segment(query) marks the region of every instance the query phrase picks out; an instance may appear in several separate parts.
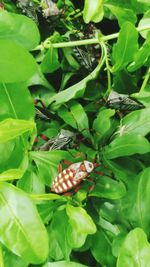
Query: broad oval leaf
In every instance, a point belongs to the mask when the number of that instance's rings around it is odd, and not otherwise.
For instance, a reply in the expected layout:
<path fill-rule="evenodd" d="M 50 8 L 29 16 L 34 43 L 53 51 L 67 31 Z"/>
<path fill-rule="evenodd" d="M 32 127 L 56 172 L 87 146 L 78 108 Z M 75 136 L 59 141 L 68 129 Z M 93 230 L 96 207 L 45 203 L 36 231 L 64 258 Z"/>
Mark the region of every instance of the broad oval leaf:
<path fill-rule="evenodd" d="M 60 69 L 60 64 L 58 60 L 58 50 L 54 48 L 51 46 L 49 50 L 47 52 L 43 60 L 42 61 L 41 65 L 41 69 L 43 73 L 51 73 L 58 69 L 59 67 Z"/>
<path fill-rule="evenodd" d="M 66 207 L 66 211 L 69 218 L 69 221 L 72 226 L 77 232 L 83 234 L 81 233 L 88 234 L 94 234 L 96 231 L 96 227 L 92 219 L 83 208 L 79 207 L 75 207 L 71 205 L 68 204 Z"/>
<path fill-rule="evenodd" d="M 89 195 L 101 198 L 116 199 L 118 199 L 122 197 L 126 194 L 126 190 L 124 184 L 120 182 L 118 182 L 106 176 L 102 176 L 98 181 L 95 186 L 94 188 Z"/>
<path fill-rule="evenodd" d="M 111 242 L 105 233 L 105 232 L 100 229 L 99 229 L 93 237 L 93 242 L 91 248 L 92 255 L 93 255 L 97 262 L 99 262 L 102 266 L 106 266 L 113 267 L 115 266 L 116 259 L 115 258 L 112 254 Z"/>
<path fill-rule="evenodd" d="M 93 0 L 95 1 L 89 0 L 85 0 L 84 3 L 83 18 L 85 23 L 90 23 L 88 22 L 92 21 L 96 23 L 100 22 L 102 19 L 104 14 L 103 7 L 103 0 Z"/>
<path fill-rule="evenodd" d="M 69 256 L 72 248 L 68 242 L 67 236 L 66 235 L 69 223 L 69 219 L 66 213 L 66 210 L 64 209 L 62 210 L 58 210 L 54 213 L 51 224 L 50 225 L 48 228 L 49 240 L 50 244 L 49 245 L 49 252 L 52 258 L 56 260 L 60 260 L 63 258 L 67 260 L 69 260 Z"/>
<path fill-rule="evenodd" d="M 124 8 L 118 5 L 107 4 L 107 2 L 105 5 L 116 17 L 118 21 L 120 28 L 123 24 L 123 23 L 127 21 L 132 23 L 135 24 L 137 19 L 135 14 L 132 9 L 129 9 L 124 7 Z"/>
<path fill-rule="evenodd" d="M 113 159 L 119 157 L 132 155 L 137 153 L 140 154 L 144 154 L 149 152 L 150 150 L 150 145 L 147 139 L 140 135 L 128 134 L 126 135 L 125 135 L 118 137 L 115 139 L 105 148 L 104 155 L 107 159 Z"/>
<path fill-rule="evenodd" d="M 143 136 L 147 135 L 150 131 L 150 122 L 149 118 L 150 114 L 150 108 L 147 108 L 145 109 L 134 111 L 125 116 L 122 120 L 121 126 L 120 129 L 122 129 L 122 133 L 123 135 L 128 134 L 132 134 L 137 135 L 139 134 Z M 119 131 L 118 132 L 119 134 Z"/>
<path fill-rule="evenodd" d="M 129 208 L 127 212 L 130 220 L 130 221 L 134 227 L 139 227 L 143 228 L 145 232 L 146 232 L 148 236 L 150 233 L 149 224 L 150 226 L 150 217 L 149 210 L 150 196 L 149 192 L 150 182 L 150 168 L 145 168 L 136 178 L 136 183 L 134 187 L 134 192 L 132 198 L 133 196 L 133 202 L 130 210 L 129 212 Z M 131 190 L 129 193 L 131 194 Z"/>
<path fill-rule="evenodd" d="M 87 114 L 85 113 L 84 109 L 81 104 L 75 101 L 72 101 L 68 103 L 68 110 L 66 106 L 65 107 L 63 106 L 58 110 L 58 114 L 63 120 L 74 128 L 82 132 L 82 134 L 88 138 L 92 137 L 91 136 L 89 130 L 89 126 Z"/>
<path fill-rule="evenodd" d="M 146 61 L 150 55 L 150 34 L 145 41 L 145 42 L 141 48 L 140 48 L 135 56 L 134 61 L 129 65 L 127 69 L 131 72 L 136 70 L 143 66 Z"/>
<path fill-rule="evenodd" d="M 125 240 L 121 248 L 117 261 L 117 267 L 132 267 L 130 266 L 139 267 L 148 267 L 150 262 L 150 244 L 148 243 L 146 235 L 144 231 L 140 228 L 135 228 L 134 230 L 130 231 Z"/>
<path fill-rule="evenodd" d="M 1 198 L 0 205 L 1 218 L 0 227 L 0 241 L 8 248 L 14 253 L 21 257 L 25 260 L 29 262 L 34 264 L 38 264 L 46 260 L 48 253 L 48 238 L 46 230 L 42 222 L 34 204 L 33 203 L 26 193 L 14 186 L 10 184 L 6 183 L 0 183 L 0 200 Z"/>
<path fill-rule="evenodd" d="M 34 119 L 35 115 L 34 105 L 33 102 L 32 98 L 27 87 L 24 83 L 11 83 L 9 84 L 0 84 L 0 120 L 2 120 L 8 118 L 27 119 Z"/>
<path fill-rule="evenodd" d="M 12 13 L 8 13 L 7 11 L 1 10 L 0 15 L 0 39 L 8 39 L 12 41 L 14 41 L 24 47 L 30 50 L 36 47 L 38 44 L 40 40 L 40 35 L 37 27 L 34 21 L 32 20 L 26 16 L 18 14 Z"/>
<path fill-rule="evenodd" d="M 113 49 L 113 53 L 112 55 L 114 59 L 115 63 L 112 69 L 114 73 L 115 72 L 124 69 L 127 65 L 129 63 L 134 60 L 134 55 L 137 51 L 138 47 L 137 38 L 138 40 L 138 34 L 136 29 L 134 25 L 133 24 L 129 22 L 125 22 L 122 26 L 122 28 L 121 28 L 117 42 L 114 46 Z"/>
<path fill-rule="evenodd" d="M 7 83 L 12 83 L 24 81 L 29 80 L 34 74 L 38 72 L 38 68 L 35 60 L 29 52 L 23 47 L 22 47 L 18 44 L 10 40 L 1 40 L 0 43 L 0 70 L 1 68 L 0 75 L 0 82 Z"/>
<path fill-rule="evenodd" d="M 0 143 L 8 142 L 9 141 L 29 131 L 31 131 L 35 128 L 35 124 L 34 121 L 25 120 L 21 120 L 13 119 L 9 118 L 11 119 L 6 119 L 1 122 L 0 123 Z"/>

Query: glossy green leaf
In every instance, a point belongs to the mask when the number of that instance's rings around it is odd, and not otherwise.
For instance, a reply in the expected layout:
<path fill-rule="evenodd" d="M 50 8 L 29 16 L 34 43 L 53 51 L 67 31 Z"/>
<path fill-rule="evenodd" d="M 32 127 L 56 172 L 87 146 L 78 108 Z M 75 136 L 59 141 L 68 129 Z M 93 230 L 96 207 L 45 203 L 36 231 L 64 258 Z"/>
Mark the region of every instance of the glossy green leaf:
<path fill-rule="evenodd" d="M 93 242 L 91 247 L 91 251 L 93 255 L 96 260 L 97 261 L 104 266 L 114 267 L 115 265 L 116 260 L 114 256 L 112 255 L 111 246 L 111 240 L 105 235 L 104 231 L 103 231 L 99 229 L 95 235 L 93 237 Z"/>
<path fill-rule="evenodd" d="M 34 171 L 35 170 L 28 167 L 27 171 L 25 173 L 22 178 L 18 181 L 17 186 L 26 192 L 34 194 L 41 194 L 45 193 L 45 186 L 42 180 L 42 178 L 37 175 Z"/>
<path fill-rule="evenodd" d="M 52 106 L 54 109 L 58 109 L 61 105 L 69 101 L 69 100 L 78 98 L 83 96 L 87 83 L 91 80 L 95 79 L 97 76 L 103 64 L 104 60 L 104 58 L 102 58 L 99 63 L 97 67 L 85 78 L 79 82 L 72 86 L 71 86 L 63 91 L 56 94 L 52 97 L 50 98 L 49 103 L 50 104 L 52 104 Z"/>
<path fill-rule="evenodd" d="M 21 15 L 13 13 L 8 13 L 7 11 L 1 10 L 0 15 L 0 39 L 8 39 L 12 41 L 14 41 L 24 47 L 30 50 L 36 47 L 38 44 L 40 40 L 40 36 L 39 31 L 34 21 L 30 19 L 26 16 Z"/>
<path fill-rule="evenodd" d="M 23 171 L 20 169 L 12 169 L 8 170 L 2 173 L 0 173 L 0 181 L 11 180 L 20 179 L 23 175 Z"/>
<path fill-rule="evenodd" d="M 150 179 L 150 168 L 145 168 L 138 176 L 136 180 L 136 184 L 134 188 L 133 201 L 130 213 L 128 209 L 128 213 L 130 220 L 130 221 L 135 227 L 138 226 L 144 229 L 147 234 L 150 235 L 150 231 L 149 226 L 150 222 L 149 207 L 150 197 L 149 193 Z"/>
<path fill-rule="evenodd" d="M 140 135 L 129 134 L 125 134 L 127 135 L 120 136 L 115 139 L 105 148 L 104 155 L 105 155 L 107 159 L 113 159 L 118 157 L 127 156 L 135 154 L 141 154 L 148 153 L 150 150 L 150 145 L 147 139 Z"/>
<path fill-rule="evenodd" d="M 10 84 L 0 84 L 0 120 L 2 120 L 8 118 L 26 119 L 26 120 L 30 119 L 34 119 L 35 115 L 34 107 L 32 98 L 27 87 L 24 83 L 14 83 Z"/>
<path fill-rule="evenodd" d="M 132 23 L 135 24 L 137 19 L 135 14 L 133 10 L 132 9 L 124 8 L 120 7 L 122 6 L 117 5 L 105 4 L 105 5 L 112 13 L 113 14 L 114 14 L 118 21 L 120 28 L 123 24 L 123 23 L 127 21 Z"/>
<path fill-rule="evenodd" d="M 46 260 L 48 253 L 48 238 L 46 230 L 31 199 L 24 192 L 12 185 L 7 183 L 0 183 L 0 194 L 1 192 L 0 210 L 2 218 L 0 225 L 0 241 L 8 248 L 14 253 L 31 263 L 36 264 L 40 263 Z"/>
<path fill-rule="evenodd" d="M 20 257 L 13 253 L 5 247 L 5 249 L 3 246 L 3 257 L 4 267 L 16 266 L 19 267 L 28 267 L 28 263 L 26 262 Z M 1 266 L 3 267 L 3 265 Z M 2 261 L 1 262 L 2 264 Z"/>
<path fill-rule="evenodd" d="M 128 66 L 128 70 L 131 71 L 131 72 L 136 70 L 143 66 L 148 58 L 150 53 L 149 54 L 150 48 L 150 34 L 148 38 L 147 36 L 147 38 L 141 48 L 140 48 L 135 56 L 134 61 Z"/>
<path fill-rule="evenodd" d="M 79 232 L 81 233 L 78 233 L 74 227 L 70 225 L 68 225 L 67 234 L 67 236 L 68 242 L 71 247 L 76 249 L 82 247 L 85 243 L 87 236 L 87 234 Z"/>
<path fill-rule="evenodd" d="M 75 101 L 72 101 L 67 104 L 68 108 L 63 106 L 58 110 L 58 115 L 67 123 L 74 128 L 82 132 L 82 134 L 88 138 L 90 138 L 89 126 L 87 114 L 85 112 L 81 104 Z"/>
<path fill-rule="evenodd" d="M 66 159 L 70 156 L 68 152 L 64 151 L 37 151 L 34 152 L 30 152 L 31 159 L 36 163 L 39 173 L 40 176 L 47 185 L 51 186 L 52 182 L 58 174 L 58 167 L 61 160 Z"/>
<path fill-rule="evenodd" d="M 96 232 L 96 227 L 92 219 L 83 208 L 79 207 L 75 207 L 71 205 L 68 204 L 66 207 L 66 211 L 69 218 L 69 221 L 73 228 L 74 227 L 78 233 L 93 234 Z"/>
<path fill-rule="evenodd" d="M 11 119 L 6 119 L 1 122 L 0 123 L 0 143 L 8 142 L 9 141 L 27 132 L 31 131 L 35 128 L 35 124 L 34 121 L 25 120 L 21 120 L 13 119 L 9 118 Z"/>
<path fill-rule="evenodd" d="M 50 262 L 44 265 L 43 267 L 88 267 L 85 265 L 81 264 L 77 262 L 63 261 L 59 261 L 61 262 Z"/>
<path fill-rule="evenodd" d="M 96 119 L 94 120 L 93 124 L 93 128 L 96 132 L 95 139 L 96 137 L 96 141 L 100 141 L 101 140 L 106 136 L 109 131 L 111 127 L 112 121 L 111 122 L 111 117 L 114 116 L 115 112 L 115 110 L 109 109 L 103 109 L 105 110 L 101 110 L 98 115 Z M 105 124 L 105 128 L 104 126 Z"/>
<path fill-rule="evenodd" d="M 60 69 L 60 64 L 58 60 L 58 50 L 54 49 L 53 48 L 52 46 L 47 52 L 41 64 L 41 69 L 43 73 L 51 73 L 58 69 L 59 67 Z"/>
<path fill-rule="evenodd" d="M 66 233 L 67 233 L 68 226 L 69 220 L 65 210 L 64 208 L 63 210 L 57 211 L 54 213 L 52 221 L 49 228 L 48 229 L 50 246 L 49 244 L 49 252 L 51 257 L 56 260 L 60 260 L 60 259 L 64 258 L 67 260 L 69 260 L 69 256 L 71 251 L 71 248 L 68 242 Z"/>
<path fill-rule="evenodd" d="M 133 24 L 132 24 L 129 22 L 125 22 L 122 26 L 122 28 L 121 28 L 117 42 L 114 46 L 113 49 L 113 54 L 114 62 L 115 62 L 112 70 L 115 72 L 124 69 L 127 65 L 129 63 L 134 59 L 134 56 L 137 51 L 138 47 L 137 38 L 138 40 L 138 34 L 136 29 Z"/>
<path fill-rule="evenodd" d="M 122 132 L 122 135 L 128 134 L 132 134 L 136 135 L 140 134 L 140 135 L 144 136 L 148 134 L 150 130 L 150 122 L 149 118 L 150 114 L 150 108 L 145 108 L 147 109 L 138 110 L 128 114 L 122 120 L 121 126 L 119 130 L 118 133 L 121 132 Z M 121 128 L 121 131 L 120 130 Z"/>
<path fill-rule="evenodd" d="M 150 258 L 150 244 L 148 243 L 146 235 L 143 230 L 139 228 L 135 228 L 134 230 L 130 231 L 125 240 L 121 248 L 120 253 L 117 260 L 117 267 L 132 267 L 130 266 L 139 267 L 147 267 L 149 266 Z"/>
<path fill-rule="evenodd" d="M 32 76 L 38 71 L 38 68 L 34 58 L 32 56 L 24 47 L 22 47 L 18 44 L 10 40 L 1 40 L 0 43 L 0 70 L 1 68 L 0 77 L 0 82 L 7 83 L 12 83 L 24 81 L 28 80 Z"/>
<path fill-rule="evenodd" d="M 94 188 L 89 195 L 101 198 L 116 199 L 118 199 L 122 197 L 126 194 L 126 190 L 124 186 L 121 182 L 118 182 L 106 176 L 102 176 L 98 181 L 95 186 Z"/>
<path fill-rule="evenodd" d="M 148 10 L 144 15 L 142 19 L 140 21 L 138 26 L 140 27 L 145 26 L 146 26 L 150 25 L 150 10 Z M 146 39 L 147 36 L 150 31 L 150 29 L 146 29 L 148 30 L 142 31 L 140 32 L 141 36 Z"/>
<path fill-rule="evenodd" d="M 103 7 L 103 0 L 95 0 L 94 2 L 91 0 L 85 0 L 84 3 L 83 18 L 85 23 L 88 23 L 92 21 L 96 23 L 100 22 L 102 19 L 104 14 Z"/>

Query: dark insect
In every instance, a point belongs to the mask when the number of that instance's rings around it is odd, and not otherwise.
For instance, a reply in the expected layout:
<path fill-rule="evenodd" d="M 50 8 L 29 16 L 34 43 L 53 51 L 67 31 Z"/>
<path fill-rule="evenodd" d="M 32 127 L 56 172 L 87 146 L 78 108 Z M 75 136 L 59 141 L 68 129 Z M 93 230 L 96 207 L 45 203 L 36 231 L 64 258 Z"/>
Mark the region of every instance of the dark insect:
<path fill-rule="evenodd" d="M 26 14 L 29 18 L 33 19 L 37 24 L 38 22 L 37 10 L 38 12 L 39 10 L 39 5 L 30 0 L 26 0 L 22 1 L 23 0 L 18 0 L 17 3 L 17 7 L 21 9 L 22 13 Z"/>
<path fill-rule="evenodd" d="M 81 48 L 79 47 L 78 46 L 73 48 L 73 50 L 75 57 L 81 66 L 82 66 L 90 72 L 96 67 L 100 58 L 100 49 L 99 45 L 89 45 Z M 70 40 L 72 41 L 86 39 L 94 38 L 97 30 L 94 28 L 89 26 L 89 29 L 87 29 L 82 32 L 80 32 L 76 34 L 71 34 L 70 36 Z"/>
<path fill-rule="evenodd" d="M 120 94 L 114 91 L 111 91 L 111 92 L 107 100 L 107 105 L 109 108 L 113 108 L 123 112 L 129 112 L 131 111 L 140 109 L 144 107 L 143 105 L 132 99 L 129 95 L 125 94 Z"/>
<path fill-rule="evenodd" d="M 74 143 L 75 139 L 75 134 L 72 132 L 68 130 L 61 129 L 61 130 L 56 137 L 48 140 L 45 144 L 40 147 L 40 150 L 44 151 L 53 150 L 59 150 L 68 146 L 72 143 Z"/>
<path fill-rule="evenodd" d="M 51 119 L 51 117 L 52 117 L 50 112 L 45 108 L 35 105 L 36 115 L 36 119 L 46 120 L 46 121 Z"/>

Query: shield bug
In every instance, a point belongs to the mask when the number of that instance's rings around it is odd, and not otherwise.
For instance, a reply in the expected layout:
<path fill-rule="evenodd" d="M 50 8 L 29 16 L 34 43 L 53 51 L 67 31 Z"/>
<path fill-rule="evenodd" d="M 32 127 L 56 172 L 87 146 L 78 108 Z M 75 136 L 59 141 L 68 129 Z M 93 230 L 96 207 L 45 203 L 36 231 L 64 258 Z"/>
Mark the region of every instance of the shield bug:
<path fill-rule="evenodd" d="M 59 194 L 64 193 L 71 190 L 81 183 L 84 179 L 85 180 L 94 169 L 97 165 L 98 164 L 85 160 L 84 161 L 71 164 L 70 166 L 59 173 L 53 181 L 51 191 L 56 193 Z"/>

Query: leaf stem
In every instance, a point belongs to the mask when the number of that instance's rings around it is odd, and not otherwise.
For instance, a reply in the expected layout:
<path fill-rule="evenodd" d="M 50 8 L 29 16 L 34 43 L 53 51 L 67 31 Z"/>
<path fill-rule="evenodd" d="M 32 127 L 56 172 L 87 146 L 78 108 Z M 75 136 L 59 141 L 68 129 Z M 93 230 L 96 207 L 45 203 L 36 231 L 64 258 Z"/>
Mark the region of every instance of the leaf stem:
<path fill-rule="evenodd" d="M 96 38 L 74 41 L 65 42 L 57 43 L 53 43 L 53 44 L 49 42 L 49 39 L 46 39 L 45 42 L 39 45 L 31 51 L 33 51 L 40 50 L 44 48 L 51 48 L 49 47 L 53 46 L 53 48 L 59 48 L 72 47 L 77 46 L 97 44 L 101 42 L 103 42 L 117 38 L 119 34 L 119 32 L 108 35 L 104 36 L 103 36 Z M 150 25 L 148 25 L 139 27 L 136 28 L 138 32 L 144 31 L 150 29 Z"/>
<path fill-rule="evenodd" d="M 64 200 L 67 198 L 63 196 L 62 196 L 52 193 L 49 193 L 45 194 L 30 194 L 30 197 L 34 200 L 53 200 L 60 199 L 60 197 L 62 201 L 62 199 Z"/>
<path fill-rule="evenodd" d="M 148 68 L 146 73 L 145 76 L 145 77 L 142 84 L 141 88 L 139 92 L 140 94 L 143 90 L 144 91 L 145 88 L 150 77 L 150 68 Z"/>

